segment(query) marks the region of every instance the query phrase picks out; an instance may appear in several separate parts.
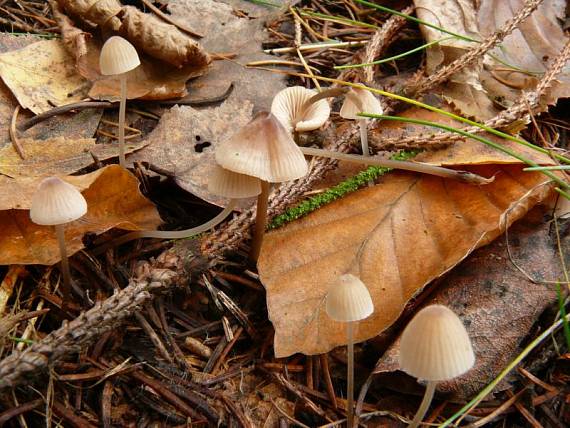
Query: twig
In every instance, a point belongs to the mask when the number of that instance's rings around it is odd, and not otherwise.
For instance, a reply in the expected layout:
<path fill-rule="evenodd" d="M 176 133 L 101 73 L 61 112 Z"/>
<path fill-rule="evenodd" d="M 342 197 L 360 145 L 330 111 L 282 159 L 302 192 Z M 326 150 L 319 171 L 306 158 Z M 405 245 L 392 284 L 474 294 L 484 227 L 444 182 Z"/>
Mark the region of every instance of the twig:
<path fill-rule="evenodd" d="M 188 28 L 182 24 L 173 19 L 168 15 L 163 12 L 158 8 L 149 0 L 142 0 L 143 4 L 163 20 L 168 23 L 173 25 L 182 31 L 185 32 L 191 36 L 198 38 L 203 38 L 204 36 Z"/>

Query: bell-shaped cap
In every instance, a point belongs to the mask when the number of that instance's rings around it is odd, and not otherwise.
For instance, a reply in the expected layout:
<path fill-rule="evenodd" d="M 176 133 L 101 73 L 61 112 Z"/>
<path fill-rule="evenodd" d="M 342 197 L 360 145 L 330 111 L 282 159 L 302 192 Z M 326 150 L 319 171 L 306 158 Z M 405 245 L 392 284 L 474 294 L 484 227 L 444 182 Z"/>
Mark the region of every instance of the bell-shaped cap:
<path fill-rule="evenodd" d="M 276 94 L 273 100 L 271 108 L 271 113 L 275 115 L 283 125 L 290 132 L 294 131 L 303 132 L 311 131 L 319 128 L 326 122 L 330 115 L 330 107 L 328 102 L 324 99 L 318 101 L 305 108 L 305 104 L 309 99 L 318 94 L 318 92 L 299 86 L 294 86 L 282 90 Z"/>
<path fill-rule="evenodd" d="M 468 371 L 474 365 L 475 357 L 468 334 L 463 324 L 457 315 L 444 305 L 431 305 L 419 311 L 406 327 L 402 335 L 400 343 L 400 367 L 407 373 L 417 378 L 432 381 L 442 381 L 451 379 Z"/>
<path fill-rule="evenodd" d="M 230 171 L 221 167 L 216 165 L 208 181 L 208 191 L 219 196 L 235 199 L 239 199 L 253 197 L 259 195 L 261 192 L 261 184 L 260 179 L 255 177 Z"/>
<path fill-rule="evenodd" d="M 329 317 L 336 321 L 345 322 L 349 322 L 358 321 L 366 318 L 374 312 L 374 306 L 369 292 L 365 284 L 357 277 L 351 274 L 343 274 L 329 288 L 326 298 L 326 311 Z"/>
<path fill-rule="evenodd" d="M 58 225 L 68 223 L 81 217 L 87 213 L 87 202 L 81 193 L 72 185 L 56 177 L 50 177 L 45 179 L 41 182 L 31 200 L 30 217 L 33 222 L 40 225 Z"/>
<path fill-rule="evenodd" d="M 134 46 L 127 40 L 119 36 L 112 36 L 106 41 L 101 50 L 99 62 L 100 66 L 100 70 L 103 75 L 116 75 L 128 72 L 140 65 L 140 59 Z"/>
<path fill-rule="evenodd" d="M 361 119 L 365 119 L 364 117 L 358 116 L 358 113 L 384 114 L 380 101 L 368 90 L 357 88 L 351 88 L 346 95 L 340 111 L 340 117 L 351 120 Z"/>
<path fill-rule="evenodd" d="M 308 170 L 308 165 L 300 149 L 295 143 L 290 135 L 275 116 L 267 112 L 260 112 L 255 117 L 228 140 L 218 145 L 215 152 L 215 157 L 218 164 L 228 170 L 256 177 L 268 182 L 282 182 L 296 179 L 305 175 Z"/>

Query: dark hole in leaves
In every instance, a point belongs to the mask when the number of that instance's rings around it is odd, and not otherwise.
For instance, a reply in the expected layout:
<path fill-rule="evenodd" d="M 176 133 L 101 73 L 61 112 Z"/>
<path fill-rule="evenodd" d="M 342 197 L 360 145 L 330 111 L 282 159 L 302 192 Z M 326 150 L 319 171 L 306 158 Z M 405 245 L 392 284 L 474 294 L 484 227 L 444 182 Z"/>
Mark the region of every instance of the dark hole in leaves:
<path fill-rule="evenodd" d="M 201 137 L 198 135 L 195 136 L 196 141 L 201 141 Z"/>
<path fill-rule="evenodd" d="M 202 142 L 204 143 L 199 143 L 195 144 L 194 148 L 197 153 L 199 153 L 203 152 L 204 149 L 212 145 L 211 144 L 210 142 Z"/>

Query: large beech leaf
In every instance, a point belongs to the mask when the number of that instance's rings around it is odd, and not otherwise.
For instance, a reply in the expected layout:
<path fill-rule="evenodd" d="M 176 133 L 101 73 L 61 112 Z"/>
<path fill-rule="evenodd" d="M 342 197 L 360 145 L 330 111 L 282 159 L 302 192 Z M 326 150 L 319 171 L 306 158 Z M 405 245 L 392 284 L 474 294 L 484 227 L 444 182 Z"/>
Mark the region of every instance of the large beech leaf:
<path fill-rule="evenodd" d="M 114 227 L 129 230 L 154 229 L 162 222 L 154 205 L 140 193 L 138 181 L 135 176 L 125 169 L 115 164 L 85 175 L 64 177 L 64 180 L 76 186 L 87 200 L 88 213 L 80 219 L 66 225 L 65 232 L 67 252 L 71 255 L 83 248 L 82 238 L 86 232 L 102 233 Z M 31 198 L 42 178 L 27 178 L 13 179 L 0 176 L 0 242 L 0 265 L 19 264 L 53 264 L 59 261 L 59 251 L 53 227 L 35 225 L 29 218 L 29 211 Z"/>
<path fill-rule="evenodd" d="M 360 190 L 266 236 L 258 264 L 259 273 L 266 289 L 269 316 L 275 328 L 275 355 L 280 358 L 297 352 L 309 354 L 323 353 L 346 342 L 344 325 L 329 319 L 324 311 L 324 301 L 329 284 L 342 273 L 351 273 L 360 277 L 369 288 L 375 305 L 375 312 L 371 317 L 359 323 L 355 338 L 360 341 L 373 337 L 385 329 L 398 317 L 407 301 L 432 280 L 451 269 L 477 247 L 487 244 L 550 192 L 547 177 L 538 173 L 524 173 L 520 165 L 484 165 L 471 168 L 474 172 L 487 176 L 497 175 L 495 181 L 487 186 L 473 186 L 437 177 L 400 173 L 387 175 L 378 185 Z"/>

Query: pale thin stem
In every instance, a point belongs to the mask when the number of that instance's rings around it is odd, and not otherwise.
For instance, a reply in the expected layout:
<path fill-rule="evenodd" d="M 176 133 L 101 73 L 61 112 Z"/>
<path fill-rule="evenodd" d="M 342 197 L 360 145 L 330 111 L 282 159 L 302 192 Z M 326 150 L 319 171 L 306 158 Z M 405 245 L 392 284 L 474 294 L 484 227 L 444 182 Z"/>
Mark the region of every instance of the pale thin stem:
<path fill-rule="evenodd" d="M 269 198 L 269 194 L 270 184 L 262 179 L 261 181 L 261 187 L 262 191 L 258 198 L 256 210 L 256 217 L 254 235 L 251 245 L 249 259 L 254 262 L 257 262 L 260 253 L 268 218 L 267 217 Z"/>
<path fill-rule="evenodd" d="M 370 155 L 368 142 L 367 121 L 368 120 L 357 119 L 358 125 L 359 123 L 360 133 L 361 145 L 362 149 L 362 153 L 365 157 Z"/>
<path fill-rule="evenodd" d="M 434 395 L 436 386 L 438 382 L 436 381 L 428 381 L 423 399 L 417 412 L 413 419 L 408 428 L 417 428 L 420 424 L 428 410 Z"/>
<path fill-rule="evenodd" d="M 63 280 L 61 289 L 62 291 L 62 303 L 63 303 L 70 298 L 71 288 L 71 276 L 70 272 L 66 247 L 64 229 L 64 225 L 62 224 L 60 225 L 55 225 L 55 231 L 58 243 L 61 259 L 60 265 L 62 277 Z"/>
<path fill-rule="evenodd" d="M 347 392 L 347 428 L 353 428 L 354 410 L 354 341 L 354 322 L 347 322 Z"/>
<path fill-rule="evenodd" d="M 119 134 L 118 138 L 119 150 L 119 163 L 121 167 L 126 167 L 125 151 L 125 123 L 126 109 L 127 87 L 127 77 L 126 73 L 120 74 L 120 97 L 119 120 Z"/>
<path fill-rule="evenodd" d="M 351 162 L 390 168 L 399 169 L 428 174 L 461 181 L 473 184 L 490 184 L 495 178 L 486 178 L 467 171 L 454 170 L 427 164 L 415 162 L 390 160 L 391 159 L 379 159 L 371 157 L 367 157 L 360 155 L 355 155 L 321 149 L 301 147 L 300 148 L 304 155 L 324 157 Z"/>
<path fill-rule="evenodd" d="M 130 241 L 136 239 L 146 238 L 169 239 L 182 239 L 191 237 L 207 231 L 220 223 L 230 215 L 236 206 L 237 200 L 231 199 L 227 206 L 216 216 L 210 220 L 198 226 L 192 228 L 176 231 L 169 231 L 147 230 L 132 232 L 111 241 L 98 248 L 94 251 L 95 254 L 99 254 L 110 248 Z"/>

